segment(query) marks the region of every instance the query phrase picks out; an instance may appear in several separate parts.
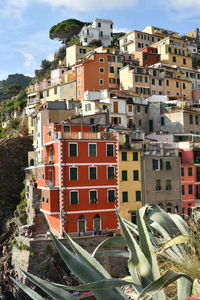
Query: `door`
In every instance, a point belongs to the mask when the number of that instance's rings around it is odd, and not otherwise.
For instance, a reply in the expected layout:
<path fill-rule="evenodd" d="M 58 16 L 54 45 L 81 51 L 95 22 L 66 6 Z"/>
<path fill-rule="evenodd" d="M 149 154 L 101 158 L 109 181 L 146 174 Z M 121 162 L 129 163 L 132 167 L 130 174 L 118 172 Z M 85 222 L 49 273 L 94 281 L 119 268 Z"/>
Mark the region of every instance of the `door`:
<path fill-rule="evenodd" d="M 81 236 L 85 235 L 85 230 L 86 232 L 85 227 L 85 223 L 86 225 L 85 218 L 82 214 L 80 217 L 79 215 L 78 222 L 78 230 L 79 236 Z"/>
<path fill-rule="evenodd" d="M 101 220 L 99 215 L 98 214 L 94 216 L 94 221 L 93 219 L 94 227 L 94 232 L 95 230 L 97 234 L 98 233 L 101 231 Z"/>
<path fill-rule="evenodd" d="M 114 113 L 118 113 L 118 102 L 113 102 L 114 106 Z"/>

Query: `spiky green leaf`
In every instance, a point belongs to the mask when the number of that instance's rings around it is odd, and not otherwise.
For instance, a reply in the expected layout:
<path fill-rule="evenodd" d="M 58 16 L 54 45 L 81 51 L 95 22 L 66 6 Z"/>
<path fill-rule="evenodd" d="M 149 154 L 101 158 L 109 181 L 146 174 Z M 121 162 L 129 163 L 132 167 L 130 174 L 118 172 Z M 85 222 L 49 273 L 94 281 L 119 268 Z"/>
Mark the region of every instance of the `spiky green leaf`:
<path fill-rule="evenodd" d="M 93 256 L 95 256 L 97 252 L 100 248 L 104 247 L 108 248 L 117 246 L 118 247 L 125 247 L 126 245 L 126 243 L 123 237 L 119 236 L 114 236 L 110 237 L 106 239 L 97 246 L 92 255 Z"/>
<path fill-rule="evenodd" d="M 192 288 L 193 284 L 192 280 L 185 277 L 182 277 L 177 280 L 177 292 L 178 300 L 184 300 L 187 298 L 185 297 L 190 297 L 192 294 Z"/>
<path fill-rule="evenodd" d="M 35 291 L 24 284 L 20 282 L 19 281 L 14 279 L 15 278 L 10 277 L 13 282 L 22 290 L 23 290 L 23 292 L 27 294 L 31 299 L 36 300 L 45 300 L 45 298 L 44 298 L 37 293 Z"/>
<path fill-rule="evenodd" d="M 109 250 L 105 251 L 97 252 L 95 256 L 97 257 L 100 256 L 111 256 L 118 257 L 129 258 L 130 255 L 128 251 L 114 250 Z"/>

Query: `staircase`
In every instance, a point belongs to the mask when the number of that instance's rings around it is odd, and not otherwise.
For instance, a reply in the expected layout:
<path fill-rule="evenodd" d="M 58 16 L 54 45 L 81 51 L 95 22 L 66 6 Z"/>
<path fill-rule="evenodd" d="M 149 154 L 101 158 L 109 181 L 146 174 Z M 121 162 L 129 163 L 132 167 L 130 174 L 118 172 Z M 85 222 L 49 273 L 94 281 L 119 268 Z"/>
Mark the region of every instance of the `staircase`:
<path fill-rule="evenodd" d="M 43 213 L 41 212 L 36 212 L 34 223 L 35 223 L 35 231 L 36 237 L 39 235 L 46 235 L 47 231 L 49 230 L 49 226 L 45 217 Z"/>

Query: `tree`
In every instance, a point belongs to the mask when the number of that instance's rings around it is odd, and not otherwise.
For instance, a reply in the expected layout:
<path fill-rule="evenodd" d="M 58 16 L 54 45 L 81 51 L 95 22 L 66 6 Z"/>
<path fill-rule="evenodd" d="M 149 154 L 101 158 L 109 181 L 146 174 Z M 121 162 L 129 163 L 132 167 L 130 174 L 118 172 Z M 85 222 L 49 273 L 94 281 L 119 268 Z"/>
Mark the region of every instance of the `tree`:
<path fill-rule="evenodd" d="M 81 30 L 84 25 L 91 24 L 74 19 L 68 19 L 61 22 L 56 25 L 52 26 L 49 32 L 49 35 L 50 39 L 56 39 L 60 41 L 64 44 L 67 45 L 69 41 L 73 38 L 77 37 L 78 34 Z"/>
<path fill-rule="evenodd" d="M 111 43 L 111 46 L 115 47 L 119 47 L 119 40 L 118 39 L 126 34 L 127 33 L 121 32 L 117 32 L 119 33 L 113 33 L 113 39 Z"/>
<path fill-rule="evenodd" d="M 6 87 L 8 88 L 4 90 L 5 93 L 12 97 L 12 96 L 16 96 L 22 89 L 22 87 L 20 85 L 16 84 L 12 84 Z"/>
<path fill-rule="evenodd" d="M 102 44 L 101 40 L 92 40 L 89 44 L 88 46 L 91 47 L 97 47 L 95 48 L 100 47 L 102 46 Z"/>

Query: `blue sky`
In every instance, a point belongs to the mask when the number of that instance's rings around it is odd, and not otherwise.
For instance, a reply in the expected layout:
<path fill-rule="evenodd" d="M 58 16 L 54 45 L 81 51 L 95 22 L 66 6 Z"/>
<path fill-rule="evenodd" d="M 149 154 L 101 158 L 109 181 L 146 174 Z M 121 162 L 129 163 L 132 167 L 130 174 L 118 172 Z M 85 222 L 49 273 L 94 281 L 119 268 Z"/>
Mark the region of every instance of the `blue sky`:
<path fill-rule="evenodd" d="M 200 14 L 200 0 L 100 0 L 0 0 L 0 79 L 5 79 L 8 74 L 19 73 L 30 75 L 34 75 L 34 69 L 39 68 L 41 60 L 45 58 L 51 59 L 54 53 L 61 45 L 59 42 L 48 39 L 48 32 L 52 25 L 69 18 L 75 18 L 84 21 L 93 21 L 96 17 L 112 19 L 114 23 L 115 30 L 122 30 L 127 31 L 135 29 L 141 30 L 148 25 L 152 25 L 169 29 L 183 33 L 190 31 L 200 26 L 199 20 Z"/>

